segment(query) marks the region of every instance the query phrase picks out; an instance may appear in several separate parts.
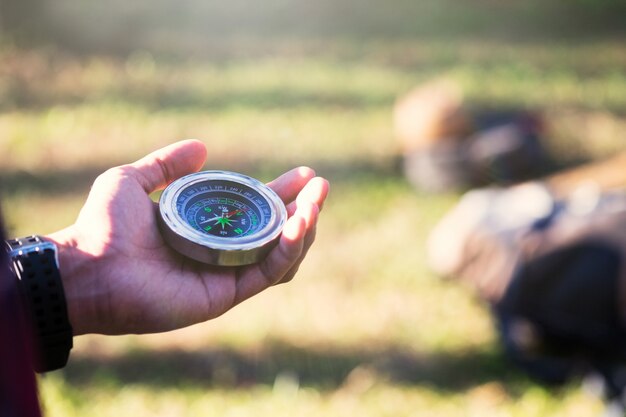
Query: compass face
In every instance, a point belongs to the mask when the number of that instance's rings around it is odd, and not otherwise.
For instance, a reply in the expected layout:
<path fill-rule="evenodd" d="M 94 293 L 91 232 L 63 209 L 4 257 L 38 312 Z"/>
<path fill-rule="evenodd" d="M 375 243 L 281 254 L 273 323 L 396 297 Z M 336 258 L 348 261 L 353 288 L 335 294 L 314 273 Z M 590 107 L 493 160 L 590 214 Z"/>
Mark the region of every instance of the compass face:
<path fill-rule="evenodd" d="M 163 192 L 160 202 L 160 219 L 162 234 L 167 243 L 184 255 L 203 262 L 220 265 L 238 265 L 256 262 L 264 256 L 279 236 L 286 218 L 286 210 L 281 200 L 269 187 L 254 179 L 240 174 L 223 171 L 205 171 L 184 177 L 174 182 Z"/>
<path fill-rule="evenodd" d="M 266 199 L 253 189 L 231 181 L 214 181 L 208 180 L 188 187 L 178 198 L 177 207 L 178 213 L 190 226 L 196 230 L 218 238 L 236 238 L 248 236 L 260 230 L 267 225 L 272 213 L 271 207 Z"/>

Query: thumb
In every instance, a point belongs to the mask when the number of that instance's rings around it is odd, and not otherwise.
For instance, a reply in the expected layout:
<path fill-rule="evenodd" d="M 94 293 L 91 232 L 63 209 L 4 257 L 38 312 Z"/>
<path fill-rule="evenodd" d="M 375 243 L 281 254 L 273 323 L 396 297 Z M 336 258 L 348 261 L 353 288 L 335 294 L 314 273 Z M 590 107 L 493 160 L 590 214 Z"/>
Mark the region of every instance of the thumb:
<path fill-rule="evenodd" d="M 207 151 L 205 145 L 199 140 L 191 139 L 178 142 L 167 146 L 151 153 L 131 164 L 132 167 L 136 169 L 137 174 L 136 178 L 143 188 L 148 194 L 163 188 L 176 179 L 185 175 L 198 171 L 203 165 L 207 156 Z"/>

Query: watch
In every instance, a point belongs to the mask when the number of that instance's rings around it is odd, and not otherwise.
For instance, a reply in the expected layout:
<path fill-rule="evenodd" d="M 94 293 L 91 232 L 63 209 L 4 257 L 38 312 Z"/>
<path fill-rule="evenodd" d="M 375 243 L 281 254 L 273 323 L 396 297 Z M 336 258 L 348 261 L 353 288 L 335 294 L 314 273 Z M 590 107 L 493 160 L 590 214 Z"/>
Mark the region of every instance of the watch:
<path fill-rule="evenodd" d="M 67 363 L 70 351 L 73 346 L 73 332 L 69 321 L 66 301 L 59 268 L 57 250 L 56 245 L 36 235 L 6 241 L 10 260 L 10 266 L 18 282 L 18 287 L 23 299 L 24 307 L 27 317 L 31 319 L 33 332 L 33 340 L 35 344 L 33 363 L 36 372 L 46 372 L 61 368 Z"/>

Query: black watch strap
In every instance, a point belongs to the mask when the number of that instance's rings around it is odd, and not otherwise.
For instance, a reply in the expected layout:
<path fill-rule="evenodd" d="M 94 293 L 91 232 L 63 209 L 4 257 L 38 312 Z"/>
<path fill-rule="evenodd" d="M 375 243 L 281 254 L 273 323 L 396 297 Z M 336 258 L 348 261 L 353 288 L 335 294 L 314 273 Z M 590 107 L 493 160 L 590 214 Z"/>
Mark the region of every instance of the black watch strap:
<path fill-rule="evenodd" d="M 73 333 L 68 317 L 66 301 L 58 265 L 56 247 L 53 243 L 42 240 L 39 236 L 30 236 L 24 238 L 14 239 L 7 241 L 12 268 L 18 280 L 20 290 L 23 296 L 25 309 L 33 324 L 33 336 L 36 347 L 33 360 L 35 371 L 40 372 L 50 371 L 61 368 L 67 363 L 70 351 L 73 346 Z"/>

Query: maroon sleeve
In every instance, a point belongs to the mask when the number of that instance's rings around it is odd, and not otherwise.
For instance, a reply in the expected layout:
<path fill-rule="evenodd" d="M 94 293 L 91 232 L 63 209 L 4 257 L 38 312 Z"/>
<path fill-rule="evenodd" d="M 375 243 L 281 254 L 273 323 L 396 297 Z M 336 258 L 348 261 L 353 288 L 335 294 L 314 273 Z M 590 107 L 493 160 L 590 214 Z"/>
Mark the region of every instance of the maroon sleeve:
<path fill-rule="evenodd" d="M 41 415 L 37 393 L 36 380 L 31 361 L 32 344 L 29 339 L 29 332 L 21 309 L 20 296 L 17 286 L 16 279 L 9 268 L 9 260 L 4 245 L 5 236 L 1 215 L 0 218 L 0 269 L 0 417 L 40 417 Z"/>

